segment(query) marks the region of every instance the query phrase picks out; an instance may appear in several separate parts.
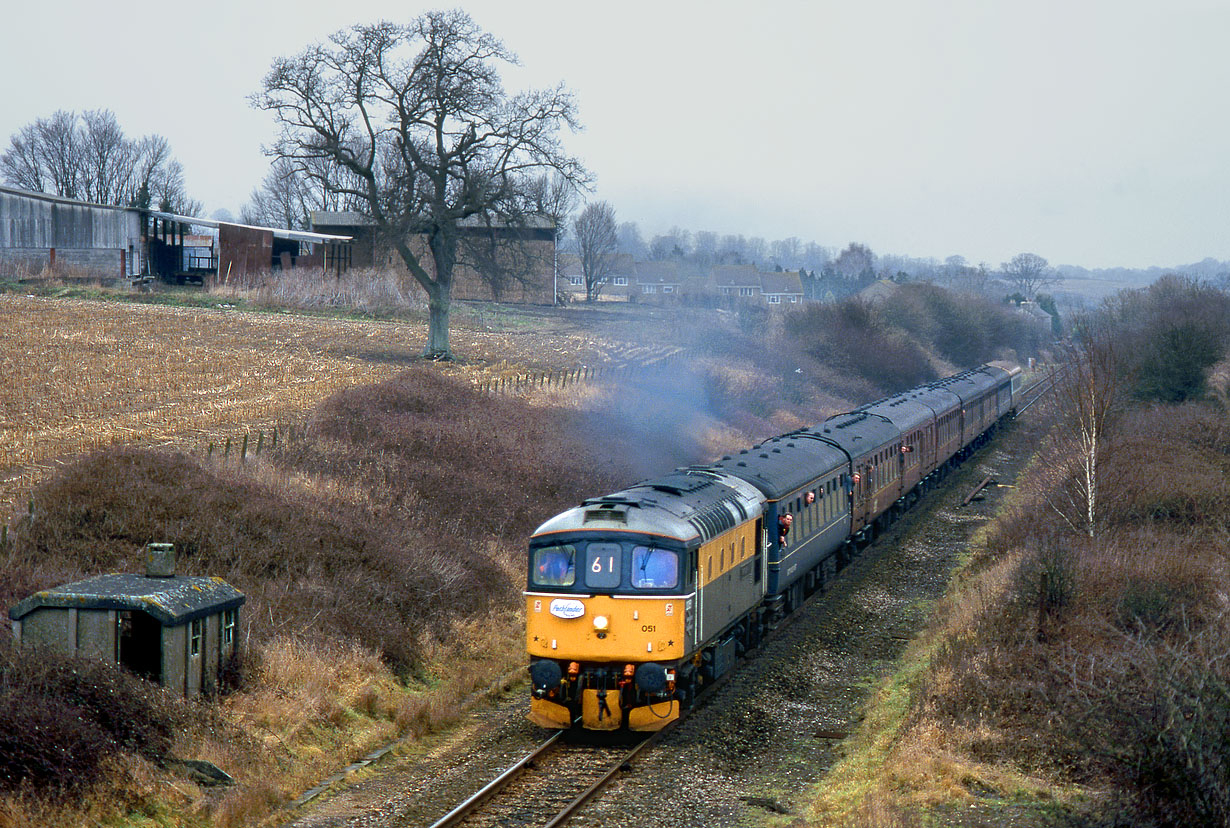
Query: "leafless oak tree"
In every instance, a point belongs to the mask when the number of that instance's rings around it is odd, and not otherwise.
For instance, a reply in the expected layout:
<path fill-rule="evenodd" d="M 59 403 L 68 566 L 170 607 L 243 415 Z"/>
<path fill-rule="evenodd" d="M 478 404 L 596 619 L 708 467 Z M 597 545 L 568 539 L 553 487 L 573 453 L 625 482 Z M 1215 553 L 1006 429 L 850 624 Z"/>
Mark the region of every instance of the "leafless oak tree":
<path fill-rule="evenodd" d="M 392 247 L 429 298 L 429 328 L 425 356 L 450 359 L 449 318 L 454 272 L 464 220 L 488 224 L 516 222 L 524 208 L 526 187 L 536 177 L 552 170 L 576 187 L 588 184 L 588 173 L 558 142 L 561 128 L 578 128 L 573 98 L 562 86 L 510 95 L 504 89 L 498 69 L 501 64 L 516 64 L 515 55 L 461 10 L 429 12 L 404 25 L 387 21 L 343 30 L 295 56 L 275 60 L 252 104 L 275 115 L 282 128 L 278 140 L 269 150 L 273 155 L 298 161 L 323 160 L 350 173 L 337 187 L 363 207 L 384 242 Z M 418 234 L 426 237 L 428 256 L 417 253 L 411 239 Z"/>
<path fill-rule="evenodd" d="M 607 201 L 600 201 L 588 204 L 575 221 L 574 226 L 588 302 L 594 302 L 609 281 L 618 247 L 618 236 L 614 209 Z"/>

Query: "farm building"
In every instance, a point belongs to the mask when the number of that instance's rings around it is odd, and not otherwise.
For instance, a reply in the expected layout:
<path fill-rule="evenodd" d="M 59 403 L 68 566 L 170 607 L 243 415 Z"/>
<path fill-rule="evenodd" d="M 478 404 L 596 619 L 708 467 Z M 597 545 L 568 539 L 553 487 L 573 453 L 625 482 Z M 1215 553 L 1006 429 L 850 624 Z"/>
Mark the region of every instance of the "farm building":
<path fill-rule="evenodd" d="M 118 276 L 131 276 L 140 272 L 139 252 L 142 245 L 142 222 L 139 210 L 91 204 L 74 200 L 0 186 L 0 269 L 7 270 L 21 267 L 38 270 L 48 267 L 72 268 Z"/>
<path fill-rule="evenodd" d="M 160 278 L 169 281 L 200 281 L 215 275 L 221 278 L 241 277 L 294 268 L 317 269 L 323 274 L 341 274 L 350 264 L 350 237 L 276 228 L 256 227 L 142 209 L 101 205 L 0 186 L 0 271 L 58 269 L 105 277 Z M 211 232 L 193 236 L 193 227 Z"/>
<path fill-rule="evenodd" d="M 146 548 L 146 575 L 108 574 L 41 591 L 23 600 L 8 611 L 18 645 L 48 647 L 68 654 L 113 661 L 146 678 L 191 696 L 215 687 L 222 667 L 235 650 L 240 608 L 245 596 L 220 578 L 175 575 L 174 548 L 169 544 L 149 544 Z"/>
<path fill-rule="evenodd" d="M 554 222 L 544 217 L 533 217 L 523 225 L 487 224 L 475 217 L 463 221 L 452 295 L 455 299 L 490 300 L 537 304 L 553 304 L 556 294 L 555 245 L 556 235 Z M 391 267 L 405 270 L 396 252 L 378 238 L 373 222 L 361 213 L 342 211 L 313 211 L 312 216 L 313 232 L 329 235 L 343 235 L 353 238 L 351 267 Z M 410 246 L 430 273 L 433 267 L 425 234 L 410 238 Z"/>

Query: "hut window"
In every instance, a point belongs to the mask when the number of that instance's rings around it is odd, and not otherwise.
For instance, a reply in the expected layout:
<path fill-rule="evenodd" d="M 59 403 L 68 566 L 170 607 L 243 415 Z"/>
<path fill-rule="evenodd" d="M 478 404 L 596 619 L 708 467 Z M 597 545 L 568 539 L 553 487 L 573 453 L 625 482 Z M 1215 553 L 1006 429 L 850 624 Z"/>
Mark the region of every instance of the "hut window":
<path fill-rule="evenodd" d="M 222 634 L 222 639 L 224 644 L 229 644 L 233 642 L 234 638 L 234 630 L 236 625 L 237 615 L 236 610 L 228 610 L 223 613 Z"/>
<path fill-rule="evenodd" d="M 195 656 L 199 655 L 201 650 L 202 628 L 203 624 L 201 618 L 190 622 L 190 655 Z"/>

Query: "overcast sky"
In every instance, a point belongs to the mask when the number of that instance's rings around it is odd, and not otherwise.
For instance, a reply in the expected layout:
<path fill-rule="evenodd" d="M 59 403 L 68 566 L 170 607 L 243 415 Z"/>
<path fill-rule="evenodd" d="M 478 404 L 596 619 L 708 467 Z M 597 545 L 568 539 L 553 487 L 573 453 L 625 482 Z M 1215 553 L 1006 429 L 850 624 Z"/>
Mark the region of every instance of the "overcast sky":
<path fill-rule="evenodd" d="M 463 7 L 521 57 L 523 68 L 504 73 L 510 90 L 564 82 L 575 92 L 586 129 L 567 142 L 598 177 L 592 198 L 610 200 L 621 220 L 636 220 L 647 238 L 670 227 L 779 238 L 794 236 L 837 248 L 858 240 L 876 252 L 942 258 L 954 254 L 995 266 L 1022 251 L 1036 252 L 1055 264 L 1165 266 L 1230 255 L 1230 3 L 1225 0 L 789 0 L 603 3 L 472 0 Z M 238 211 L 269 167 L 261 148 L 275 133 L 272 118 L 247 104 L 274 56 L 291 54 L 352 23 L 407 19 L 431 7 L 372 0 L 305 2 L 217 0 L 206 4 L 47 0 L 10 5 L 2 14 L 0 144 L 23 125 L 58 110 L 112 109 L 129 137 L 162 133 L 185 168 L 188 192 L 213 210 Z"/>

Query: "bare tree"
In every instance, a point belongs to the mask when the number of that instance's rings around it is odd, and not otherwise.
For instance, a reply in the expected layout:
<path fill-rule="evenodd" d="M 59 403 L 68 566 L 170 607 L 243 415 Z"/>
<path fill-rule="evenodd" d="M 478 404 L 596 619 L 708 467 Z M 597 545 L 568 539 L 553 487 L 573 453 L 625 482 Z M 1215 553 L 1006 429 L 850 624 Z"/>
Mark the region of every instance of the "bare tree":
<path fill-rule="evenodd" d="M 1051 497 L 1051 505 L 1072 530 L 1094 538 L 1099 526 L 1100 494 L 1106 483 L 1102 460 L 1108 441 L 1108 435 L 1120 405 L 1120 373 L 1112 338 L 1090 319 L 1082 321 L 1081 335 L 1066 350 L 1059 365 L 1052 374 L 1057 427 L 1053 434 L 1055 452 L 1052 467 L 1060 477 Z"/>
<path fill-rule="evenodd" d="M 82 116 L 61 110 L 24 127 L 10 138 L 10 146 L 0 157 L 0 170 L 6 182 L 25 189 L 105 204 L 136 206 L 144 209 L 154 206 L 180 213 L 199 213 L 202 205 L 186 195 L 182 167 L 172 159 L 166 139 L 156 135 L 134 140 L 126 138 L 114 114 L 108 110 L 87 111 Z"/>
<path fill-rule="evenodd" d="M 557 137 L 561 129 L 578 127 L 573 99 L 563 87 L 508 95 L 498 75 L 499 63 L 516 64 L 516 57 L 497 39 L 480 29 L 463 10 L 429 12 L 404 25 L 390 22 L 353 26 L 291 58 L 277 58 L 252 104 L 275 115 L 281 126 L 280 137 L 270 151 L 275 156 L 299 160 L 320 159 L 347 171 L 351 180 L 338 182 L 339 191 L 354 198 L 429 297 L 429 328 L 425 356 L 450 359 L 449 320 L 454 273 L 463 221 L 516 222 L 525 208 L 525 191 L 534 177 L 553 170 L 576 187 L 588 184 L 588 174 L 580 162 L 564 153 Z M 414 245 L 413 236 L 426 237 L 426 254 Z"/>
<path fill-rule="evenodd" d="M 852 280 L 873 278 L 875 271 L 875 257 L 868 246 L 857 243 L 851 243 L 839 254 L 832 264 L 833 269 L 839 276 Z"/>
<path fill-rule="evenodd" d="M 675 259 L 682 260 L 690 254 L 692 249 L 692 237 L 690 232 L 677 226 L 673 226 L 667 233 L 655 236 L 650 243 L 650 258 L 659 261 Z"/>
<path fill-rule="evenodd" d="M 615 213 L 609 202 L 600 201 L 588 204 L 574 223 L 586 292 L 586 300 L 591 303 L 597 299 L 603 287 L 608 283 L 618 246 Z"/>
<path fill-rule="evenodd" d="M 718 253 L 719 238 L 717 233 L 712 231 L 698 231 L 695 235 L 695 243 L 692 257 L 694 262 L 699 266 L 706 267 L 716 262 Z"/>
<path fill-rule="evenodd" d="M 644 259 L 648 254 L 648 246 L 644 240 L 638 224 L 632 221 L 622 223 L 617 227 L 618 239 L 618 252 L 626 254 L 636 259 Z"/>
<path fill-rule="evenodd" d="M 772 261 L 783 269 L 793 269 L 799 266 L 801 255 L 802 243 L 796 236 L 773 241 L 770 246 Z"/>
<path fill-rule="evenodd" d="M 305 230 L 310 229 L 312 211 L 323 207 L 309 178 L 288 159 L 277 158 L 259 186 L 253 190 L 242 212 L 243 222 L 250 224 Z"/>
<path fill-rule="evenodd" d="M 1027 298 L 1033 298 L 1036 293 L 1044 287 L 1057 283 L 1059 278 L 1049 265 L 1046 259 L 1033 253 L 1020 253 L 1007 262 L 1001 264 L 1002 272 L 1011 285 Z"/>
<path fill-rule="evenodd" d="M 35 128 L 38 139 L 37 152 L 40 162 L 56 194 L 73 199 L 80 197 L 81 153 L 79 146 L 76 114 L 59 109 L 49 118 L 36 121 Z"/>
<path fill-rule="evenodd" d="M 96 110 L 83 113 L 80 146 L 82 182 L 82 199 L 101 204 L 123 204 L 131 201 L 135 194 L 133 190 L 133 174 L 139 160 L 139 149 L 136 143 L 127 139 L 114 114 L 108 110 Z"/>
<path fill-rule="evenodd" d="M 36 124 L 28 124 L 11 136 L 9 148 L 0 157 L 0 170 L 6 182 L 14 186 L 34 192 L 45 192 L 46 175 L 41 161 L 39 132 Z"/>

